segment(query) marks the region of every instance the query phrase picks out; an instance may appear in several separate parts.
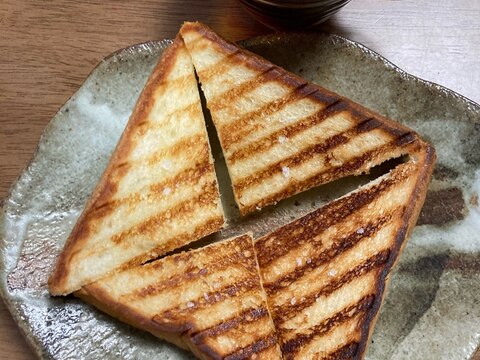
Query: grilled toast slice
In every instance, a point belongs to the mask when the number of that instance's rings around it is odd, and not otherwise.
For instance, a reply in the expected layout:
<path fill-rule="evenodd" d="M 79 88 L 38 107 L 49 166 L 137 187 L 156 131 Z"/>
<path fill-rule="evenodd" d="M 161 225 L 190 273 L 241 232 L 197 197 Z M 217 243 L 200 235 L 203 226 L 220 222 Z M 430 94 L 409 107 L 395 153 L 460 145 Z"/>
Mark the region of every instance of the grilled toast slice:
<path fill-rule="evenodd" d="M 418 148 L 407 162 L 399 165 L 387 174 L 303 217 L 257 240 L 255 246 L 264 288 L 267 294 L 269 306 L 280 341 L 284 359 L 359 359 L 363 358 L 389 279 L 390 271 L 399 258 L 409 232 L 413 228 L 424 200 L 435 157 L 433 148 L 423 143 L 417 143 Z"/>
<path fill-rule="evenodd" d="M 227 42 L 202 23 L 185 23 L 180 31 L 193 62 L 223 149 L 236 201 L 243 215 L 318 185 L 349 175 L 358 175 L 389 159 L 399 157 L 409 152 L 418 137 L 413 131 L 366 109 L 350 100 L 309 82 L 234 44 Z"/>
<path fill-rule="evenodd" d="M 68 239 L 49 282 L 50 292 L 54 295 L 68 294 L 119 269 L 139 264 L 214 232 L 223 226 L 224 220 L 214 168 L 193 66 L 182 39 L 178 36 L 170 47 L 166 50 L 150 76 L 106 169 Z"/>
<path fill-rule="evenodd" d="M 267 305 L 265 293 L 262 288 L 253 246 L 253 239 L 249 234 L 237 237 L 198 249 L 170 256 L 142 265 L 127 270 L 83 287 L 76 295 L 111 315 L 186 349 L 190 349 L 199 359 L 282 359 L 274 328 Z"/>

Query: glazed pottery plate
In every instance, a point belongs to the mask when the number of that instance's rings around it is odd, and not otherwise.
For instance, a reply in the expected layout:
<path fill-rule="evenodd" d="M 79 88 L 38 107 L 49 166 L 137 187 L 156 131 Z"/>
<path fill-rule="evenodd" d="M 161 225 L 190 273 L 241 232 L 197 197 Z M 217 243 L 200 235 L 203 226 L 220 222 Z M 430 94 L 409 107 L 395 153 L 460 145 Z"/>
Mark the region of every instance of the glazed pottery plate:
<path fill-rule="evenodd" d="M 243 43 L 247 48 L 300 75 L 415 129 L 436 147 L 438 159 L 424 208 L 396 269 L 367 354 L 367 359 L 470 359 L 480 342 L 480 106 L 449 90 L 406 74 L 377 54 L 354 42 L 330 34 L 289 34 L 259 37 Z M 39 357 L 49 359 L 187 359 L 190 355 L 148 334 L 125 325 L 72 297 L 54 298 L 49 296 L 46 283 L 56 258 L 112 152 L 149 73 L 169 41 L 158 41 L 135 46 L 116 52 L 98 65 L 80 88 L 55 116 L 45 130 L 35 155 L 3 203 L 0 218 L 0 286 L 4 299 L 14 318 Z M 224 203 L 229 219 L 229 227 L 206 240 L 213 241 L 249 230 L 261 235 L 305 213 L 367 181 L 368 177 L 351 178 L 315 189 L 241 220 L 234 206 L 228 178 L 217 144 L 213 138 L 212 143 Z"/>

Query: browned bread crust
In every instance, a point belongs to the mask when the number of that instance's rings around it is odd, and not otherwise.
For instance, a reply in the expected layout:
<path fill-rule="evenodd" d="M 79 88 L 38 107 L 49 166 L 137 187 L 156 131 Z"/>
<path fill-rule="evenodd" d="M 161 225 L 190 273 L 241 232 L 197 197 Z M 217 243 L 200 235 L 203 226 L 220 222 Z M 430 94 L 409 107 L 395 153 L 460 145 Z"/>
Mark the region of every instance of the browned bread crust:
<path fill-rule="evenodd" d="M 49 281 L 50 292 L 54 295 L 65 295 L 113 271 L 142 263 L 219 230 L 224 223 L 217 184 L 193 68 L 181 37 L 177 37 L 174 42 L 164 53 L 148 80 L 138 100 L 130 119 L 106 168 L 67 241 Z M 96 273 L 89 270 L 99 264 L 106 263 L 112 259 L 112 267 L 99 269 Z M 189 137 L 183 136 L 181 125 L 195 129 Z M 96 257 L 94 266 L 86 263 Z M 180 227 L 184 227 L 184 231 L 172 231 Z M 188 107 L 180 102 L 189 100 Z M 169 136 L 161 137 L 161 130 Z M 186 191 L 190 192 L 189 196 L 185 196 Z M 164 148 L 158 148 L 163 143 Z"/>
<path fill-rule="evenodd" d="M 263 281 L 272 315 L 280 340 L 284 359 L 300 359 L 318 356 L 322 358 L 346 358 L 363 359 L 388 284 L 390 271 L 398 260 L 407 238 L 416 221 L 424 200 L 435 158 L 434 149 L 428 144 L 418 141 L 416 150 L 407 162 L 399 165 L 388 174 L 341 198 L 257 240 L 255 246 Z"/>
<path fill-rule="evenodd" d="M 417 167 L 416 182 L 413 190 L 405 203 L 405 208 L 402 215 L 401 226 L 397 231 L 394 244 L 391 250 L 389 259 L 383 269 L 381 275 L 377 281 L 376 298 L 362 328 L 362 335 L 357 352 L 358 359 L 364 359 L 379 313 L 379 311 L 385 297 L 390 281 L 390 274 L 392 269 L 396 266 L 405 247 L 411 232 L 415 226 L 426 197 L 428 188 L 436 160 L 436 154 L 435 149 L 430 143 L 422 142 L 421 147 L 418 151 L 410 155 L 412 161 L 417 162 Z"/>
<path fill-rule="evenodd" d="M 320 86 L 309 82 L 236 45 L 225 40 L 201 23 L 185 23 L 180 31 L 191 56 L 218 133 L 232 181 L 235 198 L 243 215 L 318 185 L 350 175 L 358 175 L 391 158 L 398 157 L 411 152 L 418 135 L 410 129 L 390 120 Z"/>
<path fill-rule="evenodd" d="M 276 335 L 267 306 L 265 294 L 262 288 L 254 252 L 253 241 L 250 235 L 245 235 L 202 248 L 174 255 L 127 270 L 83 287 L 76 295 L 100 309 L 121 320 L 134 326 L 145 330 L 182 348 L 189 349 L 201 359 L 245 359 L 253 357 L 260 359 L 280 359 L 281 357 Z"/>

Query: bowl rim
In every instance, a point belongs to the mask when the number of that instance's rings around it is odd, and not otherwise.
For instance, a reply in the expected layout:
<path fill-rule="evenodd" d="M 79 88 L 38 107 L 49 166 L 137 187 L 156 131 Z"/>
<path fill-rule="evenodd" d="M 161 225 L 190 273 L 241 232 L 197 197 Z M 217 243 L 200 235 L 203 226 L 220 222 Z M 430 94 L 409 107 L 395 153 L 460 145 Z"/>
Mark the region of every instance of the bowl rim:
<path fill-rule="evenodd" d="M 263 6 L 279 8 L 288 9 L 308 9 L 320 7 L 329 7 L 333 6 L 338 7 L 342 7 L 352 0 L 332 0 L 325 4 L 321 4 L 325 1 L 313 0 L 305 0 L 301 2 L 292 0 L 279 1 L 265 0 L 239 0 L 246 5 L 255 6 Z"/>

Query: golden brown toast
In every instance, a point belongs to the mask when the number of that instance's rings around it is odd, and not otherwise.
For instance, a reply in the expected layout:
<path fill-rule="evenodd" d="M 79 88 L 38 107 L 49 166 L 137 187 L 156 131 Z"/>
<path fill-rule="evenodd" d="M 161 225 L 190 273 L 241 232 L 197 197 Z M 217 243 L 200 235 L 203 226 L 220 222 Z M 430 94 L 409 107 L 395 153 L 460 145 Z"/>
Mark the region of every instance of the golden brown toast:
<path fill-rule="evenodd" d="M 414 226 L 424 200 L 435 157 L 434 148 L 422 142 L 417 142 L 415 152 L 411 154 L 408 161 L 399 165 L 387 174 L 256 241 L 255 248 L 264 287 L 273 319 L 281 344 L 284 359 L 359 359 L 363 358 L 388 283 L 390 271 L 398 259 L 410 231 Z"/>
<path fill-rule="evenodd" d="M 76 224 L 59 258 L 56 268 L 49 281 L 50 292 L 54 295 L 62 295 L 70 293 L 117 270 L 142 263 L 219 230 L 224 222 L 217 183 L 193 66 L 182 39 L 178 36 L 159 61 L 139 98 L 129 121 L 104 173 Z"/>
<path fill-rule="evenodd" d="M 190 349 L 199 359 L 282 359 L 274 327 L 268 310 L 265 293 L 261 285 L 252 237 L 248 234 L 237 237 L 201 248 L 171 256 L 135 267 L 83 287 L 76 295 L 91 303 L 111 315 L 186 349 Z"/>
<path fill-rule="evenodd" d="M 418 136 L 413 131 L 321 87 L 311 83 L 234 44 L 228 42 L 201 23 L 185 23 L 180 31 L 191 57 L 198 76 L 223 149 L 236 200 L 242 214 L 248 213 L 320 184 L 326 183 L 349 175 L 358 175 L 385 161 L 409 153 Z"/>

